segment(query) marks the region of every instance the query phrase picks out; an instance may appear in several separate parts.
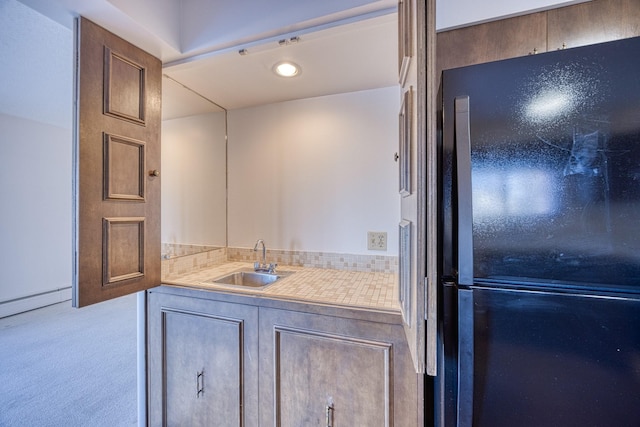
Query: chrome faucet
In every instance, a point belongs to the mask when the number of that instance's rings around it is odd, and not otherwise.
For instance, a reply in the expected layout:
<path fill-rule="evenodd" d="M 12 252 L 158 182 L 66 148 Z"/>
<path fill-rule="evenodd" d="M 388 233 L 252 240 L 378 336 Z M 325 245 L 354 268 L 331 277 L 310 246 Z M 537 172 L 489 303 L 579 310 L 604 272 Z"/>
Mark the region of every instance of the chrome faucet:
<path fill-rule="evenodd" d="M 266 246 L 263 239 L 258 239 L 254 247 L 253 252 L 257 252 L 259 246 L 262 245 L 262 262 L 257 262 L 259 261 L 254 262 L 254 270 L 257 272 L 266 272 L 274 274 L 277 266 L 278 265 L 274 263 L 266 264 Z"/>
<path fill-rule="evenodd" d="M 255 252 L 258 250 L 258 246 L 261 245 L 262 245 L 262 263 L 265 264 L 266 262 L 266 247 L 263 239 L 258 239 L 254 247 L 253 251 Z"/>

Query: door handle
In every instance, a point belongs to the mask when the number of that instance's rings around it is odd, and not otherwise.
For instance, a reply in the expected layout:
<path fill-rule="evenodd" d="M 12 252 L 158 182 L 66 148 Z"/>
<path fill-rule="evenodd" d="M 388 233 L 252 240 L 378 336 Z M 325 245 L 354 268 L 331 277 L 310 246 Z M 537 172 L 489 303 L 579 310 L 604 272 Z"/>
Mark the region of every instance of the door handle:
<path fill-rule="evenodd" d="M 474 312 L 473 291 L 469 289 L 458 289 L 458 368 L 457 427 L 473 427 L 473 422 L 474 377 Z"/>
<path fill-rule="evenodd" d="M 196 386 L 197 390 L 196 395 L 197 398 L 204 394 L 204 367 L 203 370 L 199 372 L 197 372 L 196 379 Z"/>
<path fill-rule="evenodd" d="M 326 406 L 326 427 L 333 427 L 333 416 L 334 406 L 333 404 L 329 404 L 327 405 Z"/>
<path fill-rule="evenodd" d="M 455 98 L 454 104 L 455 128 L 455 134 L 454 147 L 456 159 L 457 209 L 458 279 L 458 366 L 457 427 L 472 427 L 473 423 L 474 375 L 474 314 L 473 291 L 463 287 L 472 285 L 474 276 L 473 251 L 473 222 L 470 125 L 470 111 L 469 96 Z"/>
<path fill-rule="evenodd" d="M 455 118 L 455 137 L 454 148 L 456 155 L 457 208 L 458 254 L 458 285 L 469 286 L 473 284 L 473 220 L 472 197 L 471 154 L 470 125 L 469 96 L 455 98 L 454 104 Z"/>

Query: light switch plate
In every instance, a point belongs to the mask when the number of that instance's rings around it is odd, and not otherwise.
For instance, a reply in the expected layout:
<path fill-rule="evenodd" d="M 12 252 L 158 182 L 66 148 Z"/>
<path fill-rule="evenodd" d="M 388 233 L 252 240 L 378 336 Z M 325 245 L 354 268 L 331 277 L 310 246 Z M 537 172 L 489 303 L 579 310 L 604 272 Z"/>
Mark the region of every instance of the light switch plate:
<path fill-rule="evenodd" d="M 368 250 L 372 250 L 385 251 L 387 250 L 387 232 L 376 232 L 368 231 Z"/>

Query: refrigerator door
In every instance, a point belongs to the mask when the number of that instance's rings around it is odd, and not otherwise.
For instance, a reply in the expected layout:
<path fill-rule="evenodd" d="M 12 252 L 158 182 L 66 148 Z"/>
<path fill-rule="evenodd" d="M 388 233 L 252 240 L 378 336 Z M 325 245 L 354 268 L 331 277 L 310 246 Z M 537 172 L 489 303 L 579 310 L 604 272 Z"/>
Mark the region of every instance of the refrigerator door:
<path fill-rule="evenodd" d="M 607 298 L 584 295 L 473 288 L 473 307 L 474 339 L 467 341 L 473 348 L 462 342 L 460 352 L 472 351 L 473 363 L 469 367 L 473 373 L 473 400 L 465 419 L 459 418 L 458 425 L 535 427 L 544 426 L 640 426 L 640 304 L 640 300 Z"/>
<path fill-rule="evenodd" d="M 473 281 L 485 283 L 588 287 L 636 292 L 640 286 L 640 200 L 640 57 L 640 37 L 620 41 L 444 71 L 443 78 L 444 185 L 443 189 L 444 217 L 444 276 L 464 275 L 455 257 L 465 255 L 465 245 L 472 245 Z M 457 211 L 470 196 L 472 207 L 472 232 L 468 243 L 459 242 Z M 460 150 L 469 150 L 471 166 L 470 193 L 450 183 L 464 173 L 454 159 Z M 469 138 L 470 147 L 454 146 L 454 142 L 461 144 L 459 114 L 454 105 L 455 99 L 467 99 Z"/>

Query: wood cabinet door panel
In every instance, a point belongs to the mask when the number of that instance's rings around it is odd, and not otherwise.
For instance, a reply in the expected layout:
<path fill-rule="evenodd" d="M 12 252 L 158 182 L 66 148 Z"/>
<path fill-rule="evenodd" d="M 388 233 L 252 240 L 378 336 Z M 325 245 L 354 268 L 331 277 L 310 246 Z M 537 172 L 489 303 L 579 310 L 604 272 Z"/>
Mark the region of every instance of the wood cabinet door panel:
<path fill-rule="evenodd" d="M 426 3 L 432 4 L 433 0 L 425 2 L 413 0 L 402 0 L 398 5 L 399 11 L 398 16 L 399 38 L 401 42 L 401 107 L 399 113 L 399 133 L 398 162 L 400 182 L 400 221 L 398 226 L 401 236 L 398 249 L 400 264 L 398 295 L 404 322 L 404 330 L 413 361 L 415 372 L 424 373 L 429 365 L 430 372 L 435 373 L 435 359 L 426 360 L 427 353 L 432 354 L 431 349 L 427 350 L 427 338 L 433 343 L 432 336 L 427 337 L 425 303 L 426 251 L 426 197 L 427 167 L 426 163 L 425 108 L 424 103 L 426 96 L 425 27 Z"/>
<path fill-rule="evenodd" d="M 402 324 L 395 325 L 260 307 L 260 316 L 260 424 L 266 426 L 290 427 L 305 426 L 400 426 L 405 427 L 421 425 L 417 396 L 422 396 L 422 374 L 416 374 Z"/>
<path fill-rule="evenodd" d="M 160 178 L 148 172 L 160 169 L 160 147 L 161 61 L 86 19 L 81 17 L 77 20 L 76 109 L 76 129 L 74 149 L 74 264 L 73 303 L 77 308 L 159 285 L 161 280 L 160 237 Z"/>
<path fill-rule="evenodd" d="M 150 292 L 148 296 L 149 347 L 148 366 L 149 426 L 248 426 L 257 425 L 257 365 L 257 308 L 245 305 L 216 302 Z"/>
<path fill-rule="evenodd" d="M 547 32 L 547 21 L 545 11 L 532 14 L 481 24 L 459 29 L 442 32 L 437 34 L 437 43 L 436 62 L 439 75 L 442 70 L 527 55 L 534 52 L 545 52 L 547 48 L 546 36 Z"/>
<path fill-rule="evenodd" d="M 632 37 L 640 36 L 640 0 L 598 0 L 548 11 L 548 42 L 549 50 L 556 50 L 564 47 L 569 48 Z"/>
<path fill-rule="evenodd" d="M 242 344 L 241 340 L 242 322 L 243 321 L 163 309 L 163 314 L 164 369 L 166 373 L 163 386 L 165 397 L 164 420 L 163 425 L 240 426 L 241 413 Z"/>
<path fill-rule="evenodd" d="M 312 331 L 275 327 L 275 394 L 277 426 L 389 426 L 392 411 L 390 391 L 392 379 L 390 375 L 391 355 L 391 343 L 368 341 Z"/>

